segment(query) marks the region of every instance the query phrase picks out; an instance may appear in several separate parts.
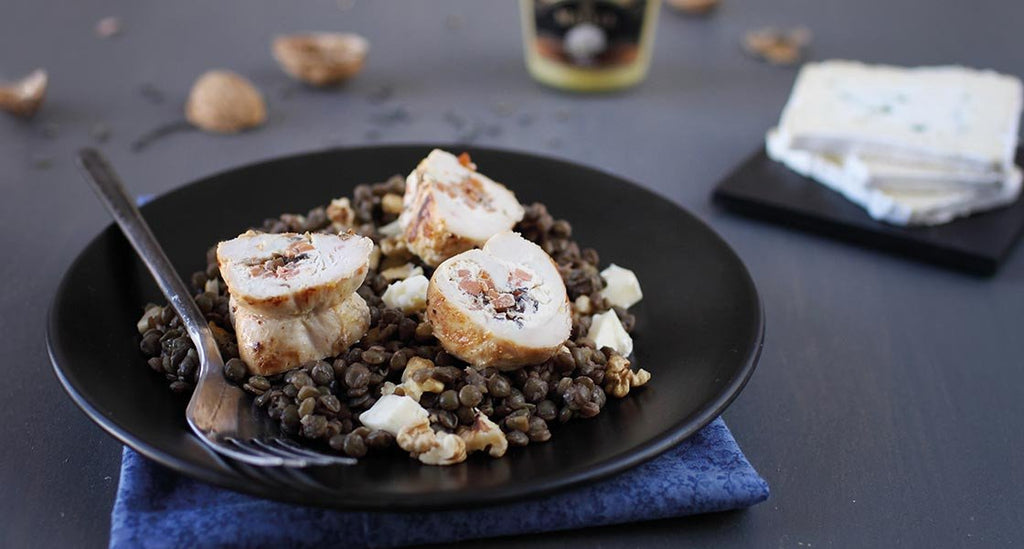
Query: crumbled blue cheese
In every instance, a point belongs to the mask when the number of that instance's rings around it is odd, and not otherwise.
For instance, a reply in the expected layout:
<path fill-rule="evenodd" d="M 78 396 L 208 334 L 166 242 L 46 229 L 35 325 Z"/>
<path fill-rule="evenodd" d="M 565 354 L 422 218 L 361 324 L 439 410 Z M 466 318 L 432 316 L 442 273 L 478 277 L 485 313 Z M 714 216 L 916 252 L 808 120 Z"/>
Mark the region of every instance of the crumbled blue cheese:
<path fill-rule="evenodd" d="M 400 309 L 407 313 L 417 312 L 425 309 L 427 292 L 429 281 L 424 275 L 418 274 L 390 284 L 381 297 L 386 307 Z"/>
<path fill-rule="evenodd" d="M 607 286 L 600 293 L 610 304 L 627 309 L 641 300 L 643 296 L 638 280 L 634 272 L 619 266 L 614 263 L 600 273 Z"/>
<path fill-rule="evenodd" d="M 633 341 L 622 325 L 614 310 L 609 310 L 606 312 L 593 315 L 590 329 L 587 337 L 594 342 L 596 348 L 599 349 L 608 346 L 624 357 L 628 356 L 633 350 Z"/>

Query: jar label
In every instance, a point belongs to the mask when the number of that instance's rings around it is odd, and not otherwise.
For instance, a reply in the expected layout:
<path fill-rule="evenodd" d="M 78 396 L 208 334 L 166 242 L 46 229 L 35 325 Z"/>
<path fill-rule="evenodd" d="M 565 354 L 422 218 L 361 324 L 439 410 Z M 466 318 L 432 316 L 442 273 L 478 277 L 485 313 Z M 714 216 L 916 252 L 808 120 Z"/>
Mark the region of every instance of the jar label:
<path fill-rule="evenodd" d="M 627 65 L 634 62 L 639 57 L 641 32 L 643 27 L 647 0 L 532 0 L 535 29 L 534 47 L 539 55 L 550 60 L 581 68 L 597 68 Z"/>

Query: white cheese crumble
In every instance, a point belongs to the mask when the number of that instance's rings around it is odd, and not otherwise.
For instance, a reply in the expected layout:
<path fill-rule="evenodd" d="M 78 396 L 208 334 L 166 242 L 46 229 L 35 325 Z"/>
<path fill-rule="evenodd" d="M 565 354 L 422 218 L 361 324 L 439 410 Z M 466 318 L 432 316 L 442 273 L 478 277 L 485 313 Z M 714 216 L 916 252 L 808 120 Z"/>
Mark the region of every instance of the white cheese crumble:
<path fill-rule="evenodd" d="M 634 272 L 619 266 L 613 263 L 600 273 L 606 284 L 605 288 L 601 291 L 601 295 L 612 305 L 627 309 L 641 300 L 643 296 L 638 280 Z"/>
<path fill-rule="evenodd" d="M 613 349 L 625 358 L 633 351 L 633 341 L 622 325 L 614 310 L 608 310 L 607 312 L 593 315 L 590 329 L 587 337 L 594 342 L 597 350 L 606 346 Z"/>
<path fill-rule="evenodd" d="M 409 396 L 399 396 L 391 394 L 382 396 L 372 407 L 359 415 L 360 422 L 368 428 L 382 430 L 397 436 L 404 427 L 415 424 L 427 419 L 429 414 L 421 405 Z"/>
<path fill-rule="evenodd" d="M 393 283 L 387 288 L 382 296 L 382 300 L 387 307 L 400 309 L 404 312 L 409 313 L 425 310 L 426 304 L 426 298 L 429 281 L 423 274 L 418 274 Z"/>

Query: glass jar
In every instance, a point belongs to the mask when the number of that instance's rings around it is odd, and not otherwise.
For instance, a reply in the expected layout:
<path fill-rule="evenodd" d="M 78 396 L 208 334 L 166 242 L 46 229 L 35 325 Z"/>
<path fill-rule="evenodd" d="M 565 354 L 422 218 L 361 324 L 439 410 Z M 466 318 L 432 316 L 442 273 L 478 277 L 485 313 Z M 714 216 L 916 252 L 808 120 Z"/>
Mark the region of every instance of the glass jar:
<path fill-rule="evenodd" d="M 629 87 L 643 80 L 649 68 L 656 26 L 661 0 L 520 0 L 525 57 L 528 70 L 535 79 L 547 85 L 572 91 L 609 91 Z"/>

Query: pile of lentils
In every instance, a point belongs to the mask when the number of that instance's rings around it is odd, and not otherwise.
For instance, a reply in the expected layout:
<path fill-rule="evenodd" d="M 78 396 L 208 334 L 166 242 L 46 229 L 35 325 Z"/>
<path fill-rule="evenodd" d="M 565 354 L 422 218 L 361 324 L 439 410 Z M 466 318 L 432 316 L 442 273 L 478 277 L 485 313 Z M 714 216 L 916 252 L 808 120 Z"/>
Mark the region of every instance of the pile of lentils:
<path fill-rule="evenodd" d="M 289 372 L 271 376 L 250 375 L 238 354 L 237 342 L 229 316 L 229 294 L 218 269 L 214 247 L 207 252 L 207 268 L 191 275 L 195 301 L 211 325 L 225 361 L 225 376 L 254 396 L 255 413 L 265 413 L 280 422 L 282 429 L 302 443 L 356 457 L 397 448 L 392 434 L 359 425 L 358 415 L 376 402 L 386 381 L 398 384 L 409 358 L 420 357 L 433 361 L 433 367 L 415 372 L 414 377 L 421 382 L 428 376 L 445 384 L 443 393 L 424 393 L 419 403 L 429 411 L 432 428 L 452 433 L 461 425 L 473 425 L 476 408 L 501 427 L 511 447 L 549 441 L 553 424 L 598 416 L 608 399 L 603 388 L 606 366 L 615 353 L 611 348 L 596 349 L 586 337 L 593 315 L 611 308 L 599 294 L 604 284 L 598 271 L 599 255 L 593 248 L 579 248 L 568 221 L 553 218 L 542 203 L 527 205 L 524 218 L 514 229 L 540 246 L 556 261 L 574 307 L 572 333 L 564 351 L 543 363 L 508 372 L 491 368 L 475 369 L 446 352 L 432 334 L 431 324 L 421 315 L 384 307 L 381 297 L 390 282 L 378 273 L 387 263 L 383 257 L 378 269 L 370 269 L 358 293 L 369 305 L 371 320 L 367 334 L 346 352 L 334 358 L 308 362 Z M 139 344 L 151 369 L 165 376 L 173 392 L 188 394 L 194 388 L 199 358 L 176 313 L 168 306 L 147 305 L 148 328 Z M 381 206 L 404 193 L 404 178 L 395 176 L 383 183 L 357 185 L 350 203 L 355 216 L 350 229 L 379 243 L 384 238 L 377 230 L 396 219 L 396 213 Z M 271 233 L 294 232 L 337 232 L 326 207 L 316 207 L 305 215 L 287 214 L 266 221 L 255 229 Z M 627 332 L 632 332 L 636 319 L 625 310 L 614 308 Z M 400 258 L 422 267 L 429 278 L 431 269 L 413 257 Z"/>

